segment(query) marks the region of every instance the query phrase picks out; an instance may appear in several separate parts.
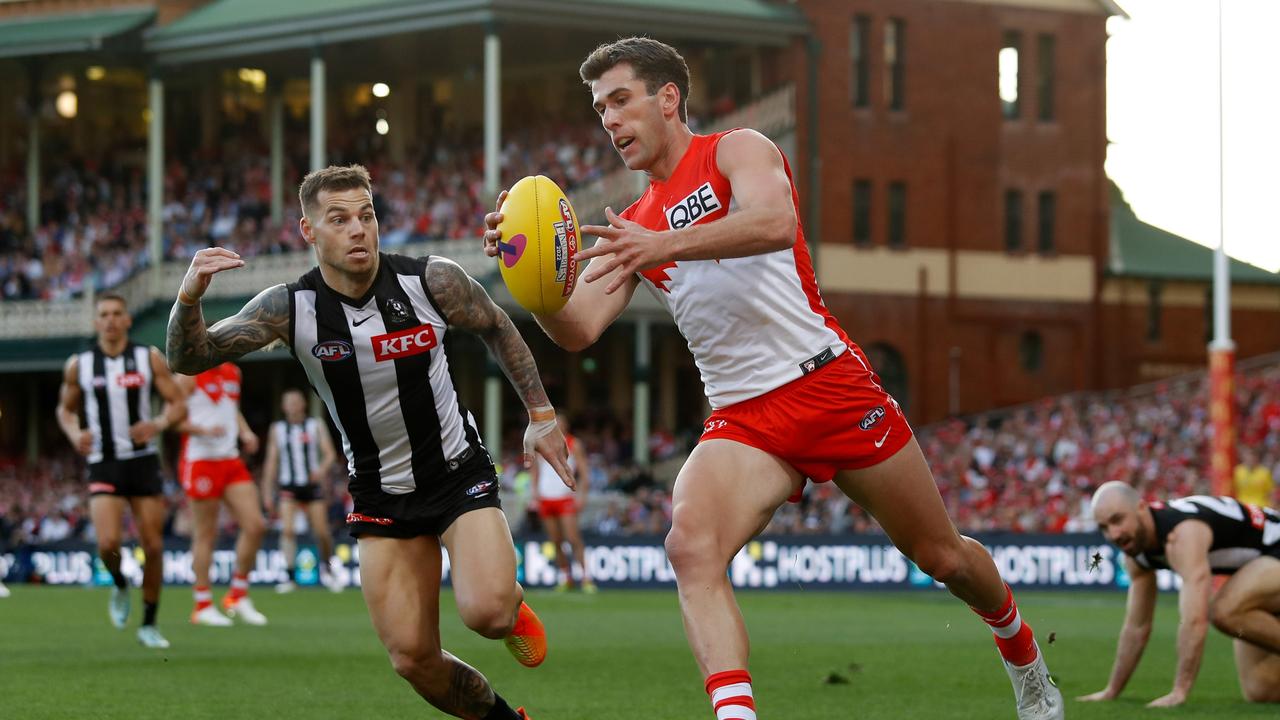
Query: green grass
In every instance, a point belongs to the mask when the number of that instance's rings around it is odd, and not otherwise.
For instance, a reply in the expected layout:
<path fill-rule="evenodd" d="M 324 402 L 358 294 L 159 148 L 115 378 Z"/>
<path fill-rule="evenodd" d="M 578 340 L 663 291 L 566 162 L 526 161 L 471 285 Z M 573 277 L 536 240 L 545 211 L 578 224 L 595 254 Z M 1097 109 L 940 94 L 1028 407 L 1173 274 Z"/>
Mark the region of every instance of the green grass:
<path fill-rule="evenodd" d="M 371 628 L 359 593 L 299 592 L 285 597 L 255 590 L 256 605 L 272 620 L 269 627 L 202 628 L 188 625 L 189 592 L 177 588 L 166 591 L 160 624 L 174 647 L 164 652 L 144 650 L 129 631 L 112 630 L 106 619 L 107 590 L 15 586 L 11 598 L 0 601 L 0 718 L 212 719 L 441 718 L 394 674 Z M 739 594 L 752 635 L 752 668 L 761 720 L 948 718 L 982 720 L 1013 718 L 1011 691 L 987 630 L 960 603 L 943 594 L 794 592 Z M 682 634 L 675 594 L 667 591 L 604 591 L 594 597 L 533 592 L 529 600 L 548 626 L 552 651 L 544 667 L 531 670 L 518 666 L 499 643 L 483 640 L 460 625 L 450 596 L 442 600 L 444 646 L 482 670 L 511 704 L 527 705 L 536 720 L 651 718 L 710 719 L 710 708 Z M 1201 675 L 1189 705 L 1169 711 L 1146 711 L 1141 704 L 1167 692 L 1173 676 L 1176 611 L 1173 597 L 1162 597 L 1156 629 L 1145 659 L 1121 701 L 1102 705 L 1068 702 L 1067 718 L 1276 718 L 1276 707 L 1249 706 L 1240 700 L 1229 641 L 1212 631 Z M 1101 688 L 1105 683 L 1123 610 L 1122 594 L 1020 594 L 1020 600 L 1068 699 Z M 849 679 L 847 685 L 823 682 L 833 671 Z"/>

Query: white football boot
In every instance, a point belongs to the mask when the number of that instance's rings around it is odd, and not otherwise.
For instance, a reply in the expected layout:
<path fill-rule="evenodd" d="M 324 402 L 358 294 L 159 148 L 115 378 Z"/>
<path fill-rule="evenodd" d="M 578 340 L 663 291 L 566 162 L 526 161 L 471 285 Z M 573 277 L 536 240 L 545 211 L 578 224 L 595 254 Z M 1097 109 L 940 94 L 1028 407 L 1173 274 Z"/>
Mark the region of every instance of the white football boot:
<path fill-rule="evenodd" d="M 268 623 L 267 618 L 255 608 L 252 601 L 247 595 L 232 603 L 228 604 L 224 602 L 224 610 L 228 616 L 246 624 L 258 626 L 262 626 Z"/>
<path fill-rule="evenodd" d="M 170 647 L 170 643 L 163 637 L 154 625 L 144 625 L 139 628 L 137 632 L 137 638 L 140 643 L 147 648 L 160 649 L 166 649 Z"/>
<path fill-rule="evenodd" d="M 1044 658 L 1037 645 L 1037 659 L 1026 666 L 1014 666 L 1007 662 L 1003 662 L 1014 688 L 1018 720 L 1064 720 L 1064 703 L 1062 695 L 1048 672 Z"/>
<path fill-rule="evenodd" d="M 333 593 L 342 593 L 344 588 L 341 583 L 332 572 L 320 572 L 320 584 Z"/>
<path fill-rule="evenodd" d="M 110 620 L 113 626 L 118 629 L 125 629 L 130 611 L 130 597 L 128 589 L 121 589 L 113 586 L 111 592 L 108 609 Z"/>
<path fill-rule="evenodd" d="M 6 598 L 10 596 L 10 590 L 0 581 L 0 598 Z"/>
<path fill-rule="evenodd" d="M 192 624 L 202 625 L 214 627 L 227 627 L 233 625 L 232 621 L 217 610 L 216 606 L 210 605 L 198 611 L 193 611 L 190 620 Z"/>
<path fill-rule="evenodd" d="M 293 592 L 297 586 L 291 579 L 275 584 L 275 592 L 281 594 L 285 594 Z"/>

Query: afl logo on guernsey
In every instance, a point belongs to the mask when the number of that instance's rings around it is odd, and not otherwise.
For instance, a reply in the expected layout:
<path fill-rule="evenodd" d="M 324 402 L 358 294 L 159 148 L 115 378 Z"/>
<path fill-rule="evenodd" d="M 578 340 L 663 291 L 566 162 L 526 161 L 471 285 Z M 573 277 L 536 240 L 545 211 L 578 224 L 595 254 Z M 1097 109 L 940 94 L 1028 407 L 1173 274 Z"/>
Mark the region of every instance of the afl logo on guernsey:
<path fill-rule="evenodd" d="M 340 340 L 331 340 L 315 344 L 311 351 L 314 357 L 322 361 L 329 362 L 334 362 L 344 360 L 352 356 L 354 352 L 353 348 L 350 343 Z"/>
<path fill-rule="evenodd" d="M 723 207 L 712 187 L 710 182 L 706 182 L 678 203 L 666 209 L 665 213 L 671 229 L 679 229 L 695 223 Z"/>

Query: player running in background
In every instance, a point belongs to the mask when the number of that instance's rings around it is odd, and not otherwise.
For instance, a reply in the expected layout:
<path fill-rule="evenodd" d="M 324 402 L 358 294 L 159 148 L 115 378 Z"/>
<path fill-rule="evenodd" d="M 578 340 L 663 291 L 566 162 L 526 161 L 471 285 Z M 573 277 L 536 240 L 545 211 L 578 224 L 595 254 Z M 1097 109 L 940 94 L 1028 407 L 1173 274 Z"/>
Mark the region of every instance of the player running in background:
<path fill-rule="evenodd" d="M 334 547 L 328 520 L 328 473 L 336 459 L 336 453 L 324 421 L 307 416 L 306 398 L 301 390 L 289 389 L 282 396 L 283 419 L 272 423 L 269 432 L 263 468 L 262 497 L 269 514 L 275 509 L 275 492 L 279 485 L 279 515 L 281 523 L 280 549 L 286 560 L 288 579 L 275 587 L 277 592 L 286 593 L 295 590 L 296 556 L 296 512 L 301 509 L 306 515 L 311 532 L 319 548 L 317 560 L 320 583 L 336 593 L 343 589 L 329 569 Z"/>
<path fill-rule="evenodd" d="M 1018 715 L 1021 720 L 1062 718 L 1062 696 L 1051 681 L 1041 653 L 988 552 L 977 541 L 961 536 L 950 521 L 926 461 L 898 404 L 884 391 L 861 350 L 852 343 L 823 303 L 798 218 L 799 199 L 785 159 L 775 145 L 753 129 L 695 136 L 685 122 L 690 72 L 675 49 L 649 38 L 627 38 L 597 48 L 579 71 L 604 128 L 627 167 L 650 175 L 649 189 L 620 216 L 606 208 L 607 227 L 582 226 L 601 241 L 576 257 L 594 259 L 568 303 L 558 314 L 534 317 L 557 344 L 573 352 L 591 345 L 622 312 L 641 283 L 671 312 L 699 367 L 712 410 L 699 444 L 680 472 L 674 488 L 672 527 L 664 544 L 676 574 L 685 629 L 717 718 L 756 719 L 748 661 L 748 635 L 725 570 L 735 554 L 767 524 L 781 503 L 799 498 L 806 479 L 831 482 L 874 516 L 901 552 L 970 606 L 992 630 L 1014 688 Z M 501 213 L 486 216 L 485 252 L 495 257 Z"/>
<path fill-rule="evenodd" d="M 417 259 L 381 253 L 369 173 L 359 165 L 315 170 L 304 179 L 300 189 L 302 236 L 315 248 L 318 266 L 295 282 L 265 289 L 237 314 L 206 329 L 199 302 L 215 273 L 244 266 L 238 255 L 219 247 L 198 251 L 184 279 L 168 327 L 167 356 L 173 368 L 193 373 L 278 341 L 290 345 L 342 434 L 354 507 L 346 521 L 359 542 L 362 591 L 375 628 L 397 672 L 430 704 L 453 716 L 483 720 L 527 720 L 527 715 L 498 696 L 481 673 L 441 648 L 438 616 L 443 547 L 448 550 L 455 601 L 465 625 L 486 638 L 502 638 L 522 665 L 540 665 L 546 654 L 545 633 L 516 580 L 516 556 L 509 528 L 500 507 L 498 478 L 471 415 L 458 399 L 443 342 L 447 330 L 460 329 L 479 335 L 507 376 L 530 415 L 524 448 L 548 458 L 566 483 L 573 484 L 565 464 L 568 453 L 530 352 L 511 320 L 458 264 L 440 257 Z"/>
<path fill-rule="evenodd" d="M 576 489 L 571 489 L 564 484 L 555 470 L 546 460 L 538 457 L 531 467 L 531 484 L 533 500 L 537 507 L 539 516 L 549 540 L 555 547 L 557 565 L 561 574 L 557 583 L 557 590 L 566 592 L 575 582 L 572 560 L 581 570 L 581 589 L 590 595 L 598 590 L 590 577 L 585 557 L 585 547 L 579 526 L 578 514 L 585 505 L 589 489 L 588 467 L 584 451 L 571 434 L 565 416 L 560 414 L 558 420 L 569 450 L 568 466 L 576 481 Z M 566 540 L 570 546 L 572 557 L 564 550 Z"/>
<path fill-rule="evenodd" d="M 259 441 L 240 413 L 241 371 L 233 363 L 222 363 L 194 376 L 179 376 L 179 382 L 188 396 L 189 415 L 179 428 L 183 434 L 181 483 L 189 499 L 193 516 L 192 565 L 195 576 L 194 607 L 190 617 L 191 623 L 212 626 L 228 626 L 233 623 L 213 605 L 210 578 L 211 565 L 218 535 L 218 522 L 221 505 L 225 502 L 240 530 L 235 544 L 236 564 L 229 591 L 220 602 L 227 615 L 251 625 L 264 625 L 268 622 L 249 597 L 249 574 L 254 567 L 265 530 L 265 522 L 258 501 L 258 491 L 240 455 L 239 441 L 248 455 L 257 452 Z"/>
<path fill-rule="evenodd" d="M 1209 623 L 1233 639 L 1236 665 L 1243 697 L 1249 702 L 1280 702 L 1280 512 L 1227 497 L 1193 496 L 1148 505 L 1129 484 L 1115 480 L 1101 485 L 1092 498 L 1092 512 L 1102 534 L 1125 554 L 1123 563 L 1130 577 L 1126 613 L 1109 681 L 1105 689 L 1078 699 L 1082 701 L 1112 700 L 1119 696 L 1139 662 L 1151 632 L 1157 595 L 1156 569 L 1171 569 L 1180 576 L 1177 666 L 1172 692 L 1147 704 L 1151 708 L 1184 704 L 1198 675 Z M 1214 596 L 1212 578 L 1214 574 L 1231 576 Z"/>
<path fill-rule="evenodd" d="M 144 554 L 143 579 L 144 616 L 137 637 L 147 647 L 166 648 L 170 645 L 155 626 L 163 574 L 163 529 L 166 511 L 155 436 L 182 420 L 187 412 L 182 393 L 157 349 L 135 344 L 128 339 L 132 318 L 121 295 L 101 294 L 95 304 L 95 343 L 92 349 L 72 355 L 66 363 L 56 414 L 59 425 L 75 450 L 87 459 L 91 518 L 97 539 L 99 556 L 114 582 L 109 605 L 109 618 L 117 628 L 125 627 L 131 606 L 126 580 L 121 570 L 121 540 L 125 507 L 131 507 Z M 152 418 L 151 395 L 153 387 L 165 399 L 165 410 L 159 417 Z"/>

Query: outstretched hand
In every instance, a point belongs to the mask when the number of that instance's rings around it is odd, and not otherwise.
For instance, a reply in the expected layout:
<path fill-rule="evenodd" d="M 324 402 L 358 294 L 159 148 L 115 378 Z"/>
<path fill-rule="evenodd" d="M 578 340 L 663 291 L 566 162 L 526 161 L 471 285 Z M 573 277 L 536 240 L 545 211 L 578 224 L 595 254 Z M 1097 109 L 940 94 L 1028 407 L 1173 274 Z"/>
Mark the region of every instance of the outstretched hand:
<path fill-rule="evenodd" d="M 668 261 L 668 243 L 663 233 L 655 232 L 633 221 L 620 218 L 610 207 L 605 208 L 608 226 L 586 225 L 581 226 L 582 233 L 596 236 L 601 239 L 590 248 L 581 250 L 575 256 L 578 261 L 609 255 L 613 257 L 598 266 L 593 265 L 581 278 L 583 282 L 590 283 L 608 275 L 618 269 L 622 270 L 605 289 L 606 294 L 611 294 L 625 285 L 634 274 Z"/>
<path fill-rule="evenodd" d="M 497 227 L 504 219 L 504 214 L 500 212 L 502 206 L 508 194 L 508 190 L 502 190 L 498 196 L 495 211 L 487 214 L 484 219 L 486 229 L 483 235 L 483 252 L 490 257 L 496 257 L 499 253 L 498 244 L 502 237 L 502 233 Z"/>
<path fill-rule="evenodd" d="M 200 250 L 195 254 L 179 289 L 179 300 L 189 300 L 189 305 L 199 300 L 208 289 L 213 275 L 222 271 L 243 267 L 245 263 L 238 254 L 224 248 L 217 247 Z"/>
<path fill-rule="evenodd" d="M 532 463 L 535 453 L 544 458 L 558 474 L 566 486 L 572 490 L 576 490 L 575 482 L 568 466 L 568 452 L 567 443 L 556 420 L 553 416 L 550 420 L 531 422 L 525 433 L 524 442 L 526 465 Z"/>

